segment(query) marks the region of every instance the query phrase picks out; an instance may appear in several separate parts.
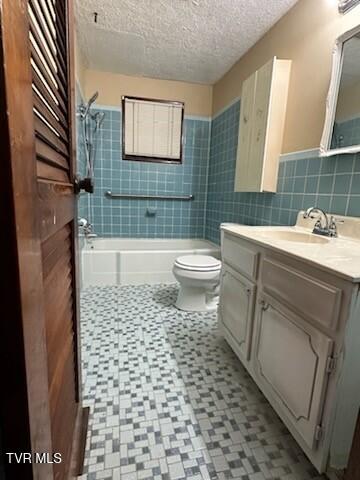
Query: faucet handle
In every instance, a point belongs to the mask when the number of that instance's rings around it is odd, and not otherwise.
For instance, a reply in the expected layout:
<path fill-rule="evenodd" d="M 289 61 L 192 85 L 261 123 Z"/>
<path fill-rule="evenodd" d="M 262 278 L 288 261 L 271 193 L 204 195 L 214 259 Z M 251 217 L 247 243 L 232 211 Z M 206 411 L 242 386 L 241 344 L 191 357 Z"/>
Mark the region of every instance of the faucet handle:
<path fill-rule="evenodd" d="M 340 219 L 334 216 L 331 216 L 330 219 L 330 225 L 333 224 L 343 224 L 346 222 L 342 219 Z"/>
<path fill-rule="evenodd" d="M 345 222 L 344 220 L 336 218 L 335 216 L 331 216 L 330 219 L 329 227 L 329 231 L 331 236 L 336 237 L 338 236 L 337 228 L 337 224 L 344 224 Z"/>
<path fill-rule="evenodd" d="M 83 228 L 87 227 L 89 223 L 87 219 L 85 218 L 80 218 L 79 217 L 78 222 L 79 227 Z"/>
<path fill-rule="evenodd" d="M 87 236 L 93 232 L 93 225 L 85 218 L 80 218 L 78 221 L 78 225 L 81 232 L 86 236 Z"/>

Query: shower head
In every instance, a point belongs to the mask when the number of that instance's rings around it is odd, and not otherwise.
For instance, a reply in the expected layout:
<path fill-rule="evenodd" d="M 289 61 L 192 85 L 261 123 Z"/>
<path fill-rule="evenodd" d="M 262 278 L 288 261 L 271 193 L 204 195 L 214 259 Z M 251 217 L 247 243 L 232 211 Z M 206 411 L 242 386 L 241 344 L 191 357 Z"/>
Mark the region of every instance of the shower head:
<path fill-rule="evenodd" d="M 90 105 L 97 99 L 98 95 L 98 91 L 97 90 L 89 100 L 88 103 Z"/>
<path fill-rule="evenodd" d="M 85 107 L 84 113 L 84 117 L 86 117 L 92 104 L 94 103 L 98 96 L 98 92 L 97 90 L 89 100 L 86 106 Z"/>

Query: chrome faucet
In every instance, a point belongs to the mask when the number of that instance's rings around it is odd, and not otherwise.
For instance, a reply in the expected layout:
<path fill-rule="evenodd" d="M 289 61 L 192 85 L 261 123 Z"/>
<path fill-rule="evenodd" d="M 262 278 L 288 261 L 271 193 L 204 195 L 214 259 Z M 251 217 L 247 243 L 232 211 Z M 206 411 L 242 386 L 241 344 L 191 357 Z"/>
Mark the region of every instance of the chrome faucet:
<path fill-rule="evenodd" d="M 92 233 L 93 231 L 93 227 L 91 223 L 85 218 L 80 218 L 78 222 L 79 227 L 84 235 L 86 239 L 92 238 L 97 236 L 96 234 Z"/>
<path fill-rule="evenodd" d="M 320 208 L 316 207 L 310 207 L 304 212 L 303 217 L 305 219 L 309 218 L 313 219 L 317 217 L 312 214 L 318 212 L 320 215 L 314 226 L 312 233 L 320 235 L 332 237 L 337 235 L 336 228 L 335 224 L 335 231 L 332 222 L 330 227 L 329 219 L 325 211 Z M 324 220 L 323 224 L 321 220 L 322 216 Z"/>
<path fill-rule="evenodd" d="M 321 221 L 319 217 L 315 224 L 312 233 L 325 236 L 332 237 L 338 237 L 337 224 L 343 224 L 344 220 L 331 216 L 329 221 L 328 215 L 321 209 L 317 207 L 310 207 L 303 213 L 303 219 L 310 218 L 314 219 L 313 212 L 318 212 L 324 219 L 324 226 Z"/>

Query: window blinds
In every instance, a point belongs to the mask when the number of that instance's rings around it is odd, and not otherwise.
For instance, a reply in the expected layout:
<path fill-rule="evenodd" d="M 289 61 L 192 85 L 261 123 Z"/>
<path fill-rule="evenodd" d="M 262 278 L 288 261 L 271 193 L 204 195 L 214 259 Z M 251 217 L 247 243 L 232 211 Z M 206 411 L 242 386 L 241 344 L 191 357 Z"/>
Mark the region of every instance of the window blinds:
<path fill-rule="evenodd" d="M 123 124 L 124 158 L 131 157 L 142 157 L 177 161 L 181 161 L 183 105 L 181 102 L 169 102 L 123 97 L 124 120 Z"/>

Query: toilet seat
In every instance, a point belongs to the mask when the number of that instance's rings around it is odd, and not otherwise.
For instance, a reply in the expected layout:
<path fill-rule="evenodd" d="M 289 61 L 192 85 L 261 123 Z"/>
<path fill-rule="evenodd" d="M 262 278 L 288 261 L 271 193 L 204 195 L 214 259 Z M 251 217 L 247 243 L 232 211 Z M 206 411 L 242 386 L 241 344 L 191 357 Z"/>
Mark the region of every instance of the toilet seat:
<path fill-rule="evenodd" d="M 221 269 L 221 261 L 211 256 L 207 255 L 186 255 L 177 258 L 175 262 L 175 266 L 182 269 L 192 271 L 204 272 L 208 272 L 217 271 Z"/>

